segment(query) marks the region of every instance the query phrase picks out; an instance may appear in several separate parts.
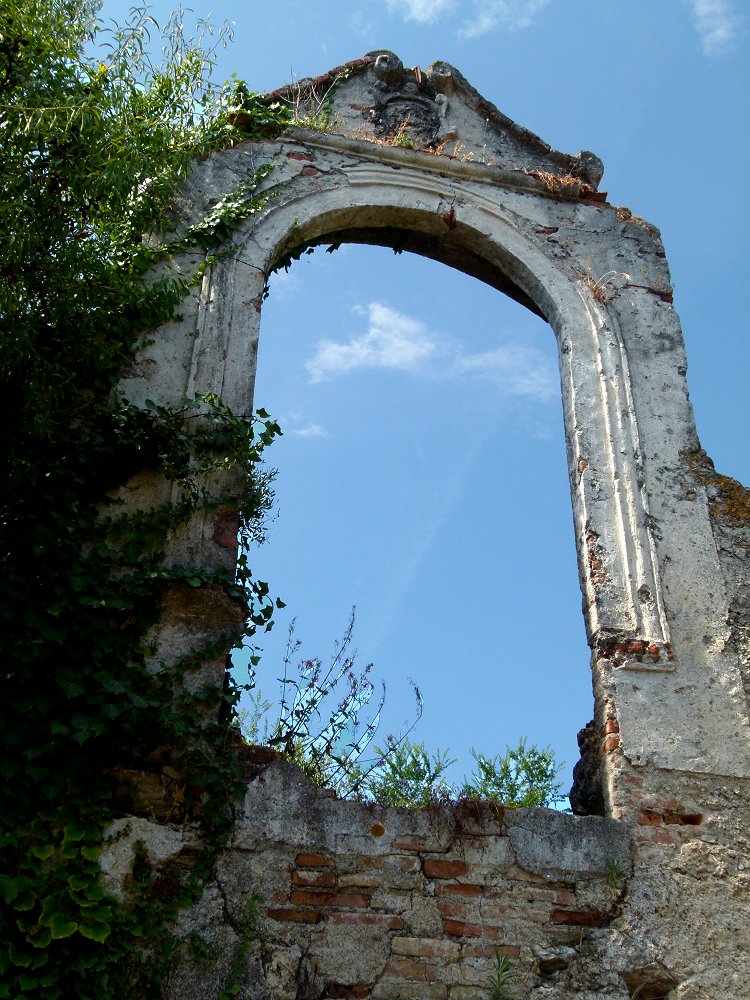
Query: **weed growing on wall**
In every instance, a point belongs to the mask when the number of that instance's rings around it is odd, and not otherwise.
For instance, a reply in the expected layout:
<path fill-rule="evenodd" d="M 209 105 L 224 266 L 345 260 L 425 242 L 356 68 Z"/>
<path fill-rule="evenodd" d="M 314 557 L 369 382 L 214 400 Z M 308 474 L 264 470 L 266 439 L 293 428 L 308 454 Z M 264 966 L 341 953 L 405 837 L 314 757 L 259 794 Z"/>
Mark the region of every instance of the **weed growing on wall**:
<path fill-rule="evenodd" d="M 226 727 L 204 723 L 219 706 L 215 690 L 188 694 L 180 678 L 222 650 L 197 649 L 169 671 L 150 672 L 144 636 L 158 618 L 160 601 L 169 588 L 219 588 L 244 611 L 248 634 L 270 625 L 273 609 L 267 585 L 253 578 L 245 554 L 236 576 L 222 576 L 162 563 L 163 540 L 197 511 L 230 503 L 248 537 L 262 524 L 269 497 L 269 481 L 250 475 L 244 495 L 227 501 L 203 486 L 215 473 L 240 466 L 252 474 L 279 428 L 268 415 L 237 416 L 211 395 L 171 407 L 134 407 L 115 390 L 146 333 L 173 317 L 191 284 L 215 258 L 238 223 L 260 207 L 255 180 L 229 196 L 177 242 L 166 239 L 172 197 L 196 157 L 245 138 L 232 123 L 232 89 L 212 86 L 208 27 L 197 42 L 187 39 L 178 16 L 165 25 L 163 61 L 152 62 L 146 44 L 155 24 L 145 11 L 133 10 L 130 23 L 104 33 L 90 0 L 6 0 L 0 12 L 0 259 L 0 383 L 8 416 L 1 446 L 6 487 L 0 518 L 0 624 L 3 688 L 0 712 L 0 998 L 152 996 L 169 958 L 168 921 L 197 895 L 229 826 L 240 772 L 226 745 Z M 157 769 L 167 761 L 175 778 L 174 820 L 200 823 L 206 850 L 179 878 L 155 877 L 144 851 L 135 859 L 130 898 L 123 904 L 105 894 L 97 861 L 105 827 L 118 812 L 113 774 Z M 126 513 L 114 498 L 117 488 L 138 472 L 163 479 L 178 500 L 151 510 Z M 203 263 L 184 277 L 168 266 L 173 255 L 189 246 Z M 264 104 L 263 129 L 282 128 L 285 120 Z M 148 275 L 158 260 L 159 277 Z"/>

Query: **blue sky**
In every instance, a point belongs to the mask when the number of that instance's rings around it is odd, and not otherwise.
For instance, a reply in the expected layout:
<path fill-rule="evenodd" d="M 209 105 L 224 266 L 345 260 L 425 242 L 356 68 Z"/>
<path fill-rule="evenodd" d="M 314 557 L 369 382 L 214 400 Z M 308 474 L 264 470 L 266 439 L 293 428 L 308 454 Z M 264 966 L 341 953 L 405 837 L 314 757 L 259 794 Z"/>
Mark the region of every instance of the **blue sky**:
<path fill-rule="evenodd" d="M 425 714 L 414 736 L 459 758 L 451 776 L 457 781 L 470 765 L 469 747 L 493 755 L 522 736 L 556 750 L 566 786 L 577 755 L 575 734 L 592 716 L 591 686 L 576 569 L 553 335 L 545 324 L 494 290 L 434 262 L 377 248 L 348 246 L 329 256 L 320 250 L 273 279 L 262 322 L 256 402 L 278 417 L 286 433 L 268 458 L 278 469 L 279 516 L 256 560 L 257 572 L 289 605 L 265 647 L 258 683 L 266 696 L 274 696 L 288 621 L 294 616 L 305 655 L 326 657 L 356 604 L 358 659 L 389 685 L 381 735 L 398 731 L 414 711 L 409 676 L 425 696 Z M 408 66 L 446 59 L 504 113 L 565 153 L 589 148 L 603 159 L 609 199 L 662 229 L 687 345 L 690 387 L 702 443 L 721 472 L 750 483 L 747 295 L 750 146 L 747 111 L 750 15 L 740 0 L 417 0 L 277 0 L 273 4 L 223 0 L 195 12 L 215 22 L 234 21 L 234 43 L 219 55 L 218 77 L 235 73 L 260 92 L 323 71 L 377 48 L 391 48 Z M 123 19 L 126 4 L 105 0 L 101 16 Z M 163 20 L 174 5 L 160 1 L 152 9 Z"/>

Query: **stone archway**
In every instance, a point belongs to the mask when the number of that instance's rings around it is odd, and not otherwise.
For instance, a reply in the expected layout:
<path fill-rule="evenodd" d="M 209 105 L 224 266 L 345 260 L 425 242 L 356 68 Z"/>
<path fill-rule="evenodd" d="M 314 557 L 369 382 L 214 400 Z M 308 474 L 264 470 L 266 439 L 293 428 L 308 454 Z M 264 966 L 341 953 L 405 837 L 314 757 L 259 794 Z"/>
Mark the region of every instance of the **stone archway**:
<path fill-rule="evenodd" d="M 413 250 L 465 271 L 502 290 L 547 318 L 557 338 L 572 501 L 584 608 L 592 654 L 596 714 L 591 741 L 591 767 L 601 775 L 607 818 L 562 816 L 542 810 L 463 809 L 460 803 L 437 816 L 336 801 L 306 785 L 291 765 L 278 761 L 248 784 L 244 810 L 203 901 L 190 912 L 183 926 L 212 936 L 225 971 L 209 970 L 187 957 L 175 967 L 167 994 L 176 998 L 218 993 L 255 890 L 263 902 L 253 954 L 244 951 L 248 997 L 407 996 L 457 1000 L 484 994 L 486 959 L 502 950 L 517 963 L 517 995 L 555 997 L 738 997 L 747 981 L 746 879 L 740 859 L 750 812 L 747 623 L 750 619 L 746 568 L 734 554 L 749 548 L 745 489 L 716 475 L 699 446 L 686 386 L 684 348 L 659 231 L 598 192 L 602 166 L 594 154 L 562 155 L 507 119 L 445 63 L 407 71 L 392 53 L 379 52 L 275 95 L 305 109 L 334 87 L 328 132 L 292 128 L 277 137 L 228 149 L 197 166 L 183 193 L 181 211 L 186 224 L 270 165 L 258 193 L 269 196 L 235 233 L 232 247 L 209 267 L 177 320 L 158 331 L 120 387 L 132 402 L 176 403 L 199 392 L 215 392 L 236 412 L 249 414 L 265 283 L 270 270 L 300 248 L 332 240 L 372 243 Z M 164 662 L 234 627 L 237 611 L 219 595 L 196 593 L 190 606 L 168 597 L 155 641 Z M 167 559 L 221 570 L 233 566 L 232 533 L 206 513 L 168 543 Z M 117 851 L 163 832 L 125 831 Z M 554 657 L 555 635 L 541 636 Z"/>
<path fill-rule="evenodd" d="M 689 459 L 699 449 L 684 376 L 685 358 L 679 322 L 671 303 L 670 275 L 657 229 L 608 204 L 597 188 L 602 168 L 596 156 L 558 154 L 482 100 L 454 69 L 438 62 L 423 73 L 403 69 L 393 54 L 377 53 L 351 65 L 352 74 L 336 85 L 331 132 L 291 129 L 275 140 L 248 144 L 211 157 L 197 168 L 184 193 L 184 219 L 249 179 L 261 165 L 273 166 L 260 190 L 273 195 L 234 235 L 235 250 L 208 270 L 181 323 L 165 328 L 143 355 L 142 376 L 124 381 L 128 398 L 176 402 L 197 392 L 217 392 L 236 412 L 249 412 L 264 285 L 270 269 L 298 246 L 346 240 L 409 248 L 472 274 L 513 296 L 548 320 L 557 338 L 572 499 L 585 618 L 593 656 L 599 739 L 631 764 L 735 774 L 750 763 L 747 714 L 738 658 L 703 639 L 727 628 L 728 608 L 706 499 L 682 500 L 692 476 Z M 188 548 L 202 564 L 228 561 L 206 524 L 194 526 Z M 391 143 L 396 114 L 407 146 Z M 612 790 L 609 808 L 616 814 L 626 807 Z M 304 84 L 312 101 L 323 83 Z"/>

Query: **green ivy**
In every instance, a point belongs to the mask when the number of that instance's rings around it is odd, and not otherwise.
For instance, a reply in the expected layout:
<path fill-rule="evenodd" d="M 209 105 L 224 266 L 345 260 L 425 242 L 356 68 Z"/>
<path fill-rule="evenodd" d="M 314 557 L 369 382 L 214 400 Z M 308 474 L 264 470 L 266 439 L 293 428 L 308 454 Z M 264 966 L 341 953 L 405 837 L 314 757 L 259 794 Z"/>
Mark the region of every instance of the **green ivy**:
<path fill-rule="evenodd" d="M 0 718 L 0 998 L 97 998 L 157 995 L 175 943 L 167 929 L 180 908 L 196 899 L 230 827 L 241 774 L 227 737 L 235 690 L 189 692 L 180 678 L 224 650 L 196 649 L 179 665 L 154 673 L 144 637 L 158 619 L 161 600 L 175 586 L 220 588 L 243 609 L 247 635 L 271 627 L 274 604 L 266 584 L 253 578 L 244 550 L 236 576 L 206 573 L 189 566 L 163 566 L 164 538 L 200 510 L 234 509 L 243 534 L 253 536 L 270 497 L 259 469 L 263 450 L 281 431 L 268 414 L 236 416 L 213 395 L 185 401 L 177 407 L 131 405 L 115 388 L 146 334 L 174 317 L 193 280 L 223 254 L 236 225 L 263 205 L 255 190 L 265 171 L 229 195 L 177 241 L 169 238 L 172 198 L 196 158 L 240 140 L 232 88 L 210 83 L 211 53 L 185 37 L 179 16 L 164 26 L 164 61 L 152 63 L 147 44 L 155 23 L 146 11 L 133 10 L 130 22 L 105 34 L 90 0 L 5 0 L 0 13 L 0 384 L 7 413 L 1 450 L 6 488 L 0 512 L 0 626 L 3 685 Z M 127 808 L 118 776 L 131 771 L 160 775 L 166 767 L 175 780 L 175 820 L 200 823 L 205 849 L 190 867 L 151 871 L 144 848 L 137 849 L 128 897 L 123 903 L 104 892 L 99 863 L 105 829 Z M 132 512 L 116 499 L 118 488 L 138 473 L 161 477 L 175 487 L 178 502 Z M 204 485 L 219 473 L 239 466 L 248 472 L 243 496 L 222 497 Z M 184 277 L 168 266 L 172 256 L 190 247 L 200 252 L 196 275 Z M 284 127 L 285 116 L 257 99 L 252 108 L 265 130 Z M 157 262 L 163 265 L 156 280 L 148 275 Z"/>

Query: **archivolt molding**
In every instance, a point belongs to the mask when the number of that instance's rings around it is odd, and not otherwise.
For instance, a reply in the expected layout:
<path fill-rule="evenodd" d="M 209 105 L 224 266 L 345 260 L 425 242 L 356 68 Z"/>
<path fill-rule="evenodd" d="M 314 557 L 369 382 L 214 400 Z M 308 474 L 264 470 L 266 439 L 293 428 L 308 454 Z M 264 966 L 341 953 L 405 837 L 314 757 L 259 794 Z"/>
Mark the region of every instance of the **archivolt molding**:
<path fill-rule="evenodd" d="M 509 275 L 539 306 L 558 335 L 565 429 L 572 470 L 572 490 L 579 559 L 591 643 L 605 646 L 611 640 L 637 639 L 663 650 L 670 642 L 640 460 L 638 421 L 629 380 L 627 352 L 615 317 L 589 295 L 570 267 L 565 267 L 518 225 L 518 213 L 497 181 L 490 187 L 479 164 L 451 164 L 447 170 L 423 172 L 421 160 L 439 158 L 421 154 L 419 165 L 393 167 L 392 154 L 409 152 L 372 147 L 375 155 L 365 157 L 358 142 L 359 156 L 328 172 L 324 163 L 312 189 L 307 178 L 291 179 L 259 219 L 251 219 L 237 235 L 239 258 L 222 261 L 206 283 L 199 301 L 198 329 L 191 367 L 190 392 L 218 385 L 230 405 L 249 408 L 248 376 L 258 334 L 263 277 L 281 253 L 302 242 L 349 228 L 378 225 L 427 232 L 451 232 L 451 237 Z M 627 664 L 641 669 L 672 670 L 674 665 L 663 656 L 656 662 Z M 528 196 L 550 203 L 546 196 L 528 190 Z"/>

